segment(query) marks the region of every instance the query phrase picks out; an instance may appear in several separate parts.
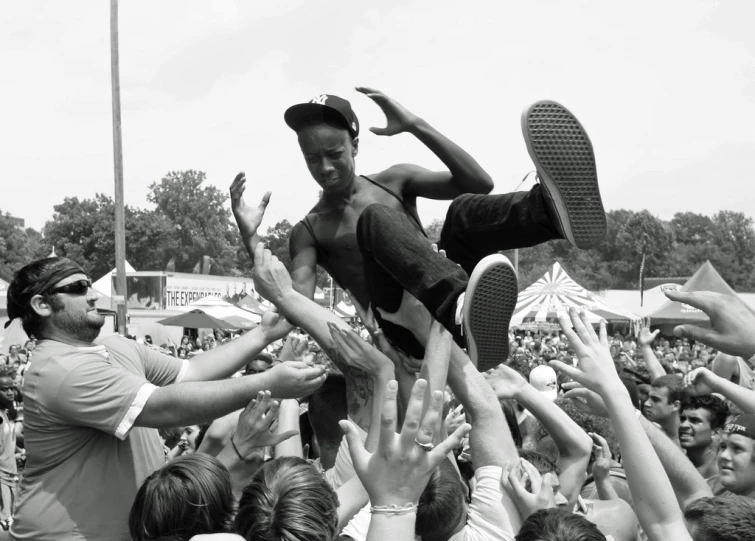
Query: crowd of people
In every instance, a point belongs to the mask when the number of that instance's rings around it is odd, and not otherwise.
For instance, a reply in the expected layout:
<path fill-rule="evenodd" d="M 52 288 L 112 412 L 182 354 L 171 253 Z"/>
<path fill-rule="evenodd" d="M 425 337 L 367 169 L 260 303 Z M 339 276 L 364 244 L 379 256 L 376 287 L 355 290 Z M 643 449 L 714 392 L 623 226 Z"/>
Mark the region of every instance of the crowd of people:
<path fill-rule="evenodd" d="M 97 311 L 91 281 L 76 262 L 56 256 L 33 262 L 16 272 L 8 291 L 8 315 L 38 340 L 14 351 L 0 372 L 0 480 L 4 525 L 11 539 L 327 541 L 483 541 L 637 541 L 729 541 L 755 539 L 755 377 L 755 314 L 737 299 L 711 292 L 667 292 L 668 298 L 700 309 L 710 318 L 711 328 L 682 325 L 668 338 L 644 328 L 634 337 L 593 327 L 583 311 L 559 312 L 558 332 L 509 331 L 519 285 L 514 267 L 499 251 L 562 238 L 585 250 L 603 241 L 605 223 L 590 139 L 573 114 L 555 102 L 538 102 L 525 112 L 522 129 L 541 182 L 529 192 L 488 196 L 493 181 L 468 154 L 421 119 L 375 89 L 358 88 L 382 108 L 389 122 L 377 135 L 411 132 L 445 163 L 449 171 L 433 172 L 405 163 L 368 177 L 354 173 L 360 124 L 347 101 L 327 94 L 288 109 L 284 118 L 296 134 L 309 170 L 323 190 L 316 207 L 292 230 L 290 270 L 259 242 L 258 230 L 271 194 L 254 207 L 244 203 L 245 176 L 242 172 L 231 185 L 232 209 L 253 265 L 254 290 L 273 305 L 256 328 L 239 335 L 155 346 L 150 337 L 98 336 L 105 319 Z M 356 328 L 313 301 L 316 265 L 324 267 L 350 294 L 360 318 Z M 416 215 L 416 197 L 452 200 L 439 245 L 430 245 Z M 20 444 L 27 459 L 16 491 L 16 453 Z"/>

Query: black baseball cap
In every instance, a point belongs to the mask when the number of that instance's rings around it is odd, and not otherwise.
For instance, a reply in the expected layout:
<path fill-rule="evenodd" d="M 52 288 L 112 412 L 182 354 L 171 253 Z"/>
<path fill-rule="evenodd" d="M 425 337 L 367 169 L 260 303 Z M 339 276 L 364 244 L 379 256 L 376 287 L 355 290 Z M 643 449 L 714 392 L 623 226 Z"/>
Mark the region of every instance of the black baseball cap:
<path fill-rule="evenodd" d="M 300 127 L 303 120 L 308 117 L 321 115 L 324 119 L 328 116 L 334 117 L 339 121 L 343 122 L 345 128 L 348 130 L 352 137 L 357 137 L 359 133 L 359 122 L 353 110 L 349 101 L 334 95 L 324 94 L 320 94 L 308 102 L 295 105 L 288 108 L 284 114 L 285 121 L 290 128 L 297 132 Z"/>

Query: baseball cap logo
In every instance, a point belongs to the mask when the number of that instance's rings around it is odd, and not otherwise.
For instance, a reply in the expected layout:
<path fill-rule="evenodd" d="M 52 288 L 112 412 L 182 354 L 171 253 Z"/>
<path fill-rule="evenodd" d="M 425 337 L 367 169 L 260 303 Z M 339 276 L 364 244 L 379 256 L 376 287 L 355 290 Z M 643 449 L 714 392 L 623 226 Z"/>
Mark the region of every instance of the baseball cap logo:
<path fill-rule="evenodd" d="M 322 94 L 313 98 L 313 99 L 309 102 L 314 104 L 325 105 L 328 98 L 328 95 L 324 94 Z"/>

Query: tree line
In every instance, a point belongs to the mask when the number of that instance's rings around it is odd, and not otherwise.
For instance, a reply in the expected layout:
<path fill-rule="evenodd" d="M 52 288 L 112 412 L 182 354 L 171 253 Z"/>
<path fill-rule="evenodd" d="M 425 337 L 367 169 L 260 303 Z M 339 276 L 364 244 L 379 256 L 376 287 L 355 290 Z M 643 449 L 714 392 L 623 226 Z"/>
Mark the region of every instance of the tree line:
<path fill-rule="evenodd" d="M 576 250 L 564 240 L 519 250 L 520 287 L 528 287 L 558 261 L 576 281 L 589 290 L 638 288 L 640 263 L 645 253 L 645 277 L 691 276 L 704 261 L 709 260 L 733 288 L 739 291 L 755 291 L 755 232 L 752 219 L 740 212 L 722 211 L 710 216 L 689 212 L 678 212 L 667 222 L 647 212 L 622 209 L 607 212 L 608 233 L 604 242 L 592 251 Z M 227 204 L 227 193 L 207 184 L 204 171 L 172 171 L 150 186 L 147 199 L 155 208 L 145 209 L 126 206 L 126 258 L 135 268 L 141 270 L 170 270 L 190 273 L 198 270 L 200 261 L 207 255 L 212 260 L 211 274 L 233 276 L 250 276 L 252 263 L 243 246 Z M 72 197 L 55 206 L 53 216 L 40 231 L 16 228 L 7 215 L 0 211 L 0 277 L 9 281 L 15 271 L 31 261 L 49 255 L 54 247 L 56 254 L 77 261 L 94 280 L 115 268 L 114 223 L 114 200 L 108 196 L 97 193 L 92 199 Z M 262 240 L 286 266 L 291 266 L 287 240 L 293 225 L 285 219 L 268 229 Z M 443 222 L 435 219 L 426 229 L 432 241 L 438 241 Z M 320 269 L 318 273 L 318 286 L 329 287 L 329 276 Z M 513 251 L 504 253 L 513 260 Z"/>

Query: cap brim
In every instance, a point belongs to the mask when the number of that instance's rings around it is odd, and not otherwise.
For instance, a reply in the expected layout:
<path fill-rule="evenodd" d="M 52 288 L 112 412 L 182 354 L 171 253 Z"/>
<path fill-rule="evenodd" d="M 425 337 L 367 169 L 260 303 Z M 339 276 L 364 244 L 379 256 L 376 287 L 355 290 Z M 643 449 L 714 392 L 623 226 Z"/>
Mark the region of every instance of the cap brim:
<path fill-rule="evenodd" d="M 332 111 L 336 111 L 335 109 L 316 103 L 302 103 L 289 107 L 284 114 L 284 119 L 287 125 L 294 131 L 298 130 L 302 120 L 310 115 L 322 114 L 326 107 Z"/>

